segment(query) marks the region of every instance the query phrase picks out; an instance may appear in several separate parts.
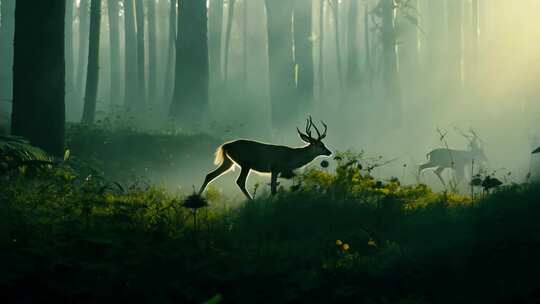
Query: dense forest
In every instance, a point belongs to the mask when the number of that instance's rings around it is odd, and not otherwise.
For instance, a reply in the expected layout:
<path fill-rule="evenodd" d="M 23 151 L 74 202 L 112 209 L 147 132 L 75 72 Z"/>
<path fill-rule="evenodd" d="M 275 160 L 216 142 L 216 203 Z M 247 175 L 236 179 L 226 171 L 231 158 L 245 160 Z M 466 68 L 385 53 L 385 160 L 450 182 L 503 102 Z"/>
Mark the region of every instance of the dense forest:
<path fill-rule="evenodd" d="M 540 85 L 540 27 L 535 23 L 540 1 L 459 0 L 0 0 L 0 270 L 0 299 L 10 303 L 47 302 L 88 303 L 116 301 L 190 303 L 343 303 L 532 303 L 540 299 L 539 276 L 538 181 L 540 177 Z"/>

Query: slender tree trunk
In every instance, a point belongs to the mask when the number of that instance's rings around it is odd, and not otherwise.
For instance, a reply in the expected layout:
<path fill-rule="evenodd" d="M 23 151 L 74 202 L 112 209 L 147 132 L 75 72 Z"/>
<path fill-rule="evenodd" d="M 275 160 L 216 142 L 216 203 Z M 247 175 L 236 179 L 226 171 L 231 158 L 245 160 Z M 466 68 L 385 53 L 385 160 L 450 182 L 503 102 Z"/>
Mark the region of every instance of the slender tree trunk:
<path fill-rule="evenodd" d="M 353 92 L 355 87 L 358 87 L 359 78 L 358 56 L 359 58 L 358 43 L 358 15 L 359 9 L 358 2 L 359 0 L 350 0 L 350 3 L 348 19 L 348 45 L 347 55 L 348 59 L 347 72 L 347 92 Z"/>
<path fill-rule="evenodd" d="M 205 1 L 180 1 L 178 20 L 178 35 L 176 47 L 176 59 L 175 84 L 172 105 L 171 103 L 170 116 L 177 118 L 181 118 L 186 125 L 194 125 L 201 122 L 207 113 L 208 107 L 209 69 L 208 46 L 207 8 Z"/>
<path fill-rule="evenodd" d="M 15 1 L 9 1 L 3 0 L 1 6 L 0 48 L 0 103 L 8 102 L 12 100 L 13 76 L 13 43 L 14 27 Z"/>
<path fill-rule="evenodd" d="M 65 40 L 65 0 L 16 0 L 15 21 L 13 84 L 13 102 L 11 128 L 12 134 L 28 138 L 32 144 L 42 148 L 46 151 L 58 156 L 63 155 L 64 145 L 65 117 Z"/>
<path fill-rule="evenodd" d="M 339 94 L 343 97 L 343 93 L 345 89 L 344 86 L 343 73 L 342 62 L 341 49 L 340 34 L 339 27 L 340 29 L 339 2 L 336 0 L 332 0 L 331 5 L 333 15 L 334 23 L 335 47 L 336 52 L 337 68 L 339 87 Z"/>
<path fill-rule="evenodd" d="M 230 44 L 232 29 L 233 21 L 235 14 L 235 10 L 234 10 L 236 2 L 236 0 L 229 0 L 227 20 L 226 33 L 225 41 L 224 58 L 224 79 L 226 83 L 228 79 L 229 53 L 230 55 Z"/>
<path fill-rule="evenodd" d="M 453 0 L 447 2 L 448 8 L 448 45 L 447 70 L 449 77 L 449 86 L 456 88 L 461 88 L 462 84 L 462 68 L 461 64 L 462 58 L 462 22 L 463 4 L 462 0 Z"/>
<path fill-rule="evenodd" d="M 66 0 L 65 28 L 65 48 L 66 80 L 66 99 L 69 103 L 73 99 L 74 95 L 74 81 L 75 83 L 74 74 L 74 59 L 73 34 L 74 14 L 75 0 Z"/>
<path fill-rule="evenodd" d="M 89 32 L 90 22 L 90 10 L 89 8 L 90 4 L 89 0 L 81 0 L 79 10 L 79 34 L 78 61 L 76 75 L 76 86 L 74 94 L 79 101 L 83 97 L 84 93 L 84 89 L 86 76 L 86 70 L 88 55 Z"/>
<path fill-rule="evenodd" d="M 97 96 L 97 92 L 99 81 L 99 65 L 100 35 L 101 13 L 101 0 L 91 0 L 90 34 L 89 41 L 87 76 L 82 122 L 89 124 L 93 123 L 95 119 Z"/>
<path fill-rule="evenodd" d="M 371 40 L 370 29 L 371 31 L 370 22 L 370 9 L 368 1 L 364 4 L 364 33 L 365 55 L 366 77 L 369 89 L 370 87 L 371 89 L 373 76 L 372 77 L 373 71 L 371 55 Z"/>
<path fill-rule="evenodd" d="M 209 17 L 209 48 L 210 66 L 210 70 L 212 81 L 212 85 L 214 88 L 219 86 L 223 79 L 222 71 L 221 50 L 222 44 L 221 42 L 223 29 L 222 25 L 223 21 L 223 0 L 210 0 Z"/>
<path fill-rule="evenodd" d="M 157 31 L 156 8 L 156 4 L 155 0 L 151 0 L 153 1 L 148 1 L 148 40 L 149 62 L 148 60 L 149 74 L 148 80 L 149 86 L 149 100 L 155 100 L 157 93 L 157 69 L 158 65 L 157 48 Z"/>
<path fill-rule="evenodd" d="M 385 100 L 388 104 L 389 119 L 393 127 L 398 126 L 401 122 L 401 94 L 398 76 L 396 46 L 396 33 L 394 15 L 394 11 L 395 9 L 393 0 L 381 0 L 380 5 L 381 5 L 382 21 L 382 35 L 383 57 L 383 79 L 385 87 L 384 91 L 385 95 Z"/>
<path fill-rule="evenodd" d="M 174 72 L 176 47 L 177 33 L 177 14 L 178 10 L 177 7 L 177 0 L 171 0 L 170 4 L 169 19 L 169 42 L 167 59 L 165 93 L 165 100 L 169 103 L 172 97 L 172 90 L 174 82 Z"/>
<path fill-rule="evenodd" d="M 146 57 L 145 44 L 145 27 L 144 0 L 135 0 L 136 13 L 137 35 L 137 65 L 138 87 L 138 93 L 139 103 L 143 105 L 146 104 L 146 83 L 147 85 L 146 76 L 146 68 L 145 61 Z"/>
<path fill-rule="evenodd" d="M 135 0 L 124 0 L 124 10 L 125 42 L 125 92 L 124 99 L 125 97 L 124 105 L 128 108 L 135 108 L 139 106 L 138 92 L 137 61 L 137 36 L 136 31 Z"/>
<path fill-rule="evenodd" d="M 280 127 L 283 128 L 295 118 L 298 108 L 294 102 L 295 98 L 295 67 L 293 55 L 292 21 L 293 3 L 290 1 L 284 1 L 266 0 L 268 43 L 269 69 L 270 79 L 270 91 L 272 114 L 272 121 L 274 128 Z"/>
<path fill-rule="evenodd" d="M 296 0 L 294 10 L 294 43 L 295 57 L 297 68 L 296 82 L 298 95 L 301 108 L 311 105 L 314 97 L 314 67 L 312 33 L 312 9 L 313 7 L 312 0 Z"/>
<path fill-rule="evenodd" d="M 325 10 L 324 9 L 326 0 L 319 0 L 319 46 L 318 75 L 318 79 L 319 99 L 321 102 L 324 98 L 324 29 L 325 31 L 324 24 L 324 14 Z"/>
<path fill-rule="evenodd" d="M 242 76 L 244 85 L 247 87 L 248 77 L 248 26 L 249 28 L 248 20 L 249 22 L 248 15 L 248 0 L 244 0 L 242 4 L 243 8 L 243 22 L 242 29 L 243 27 L 242 37 L 243 41 L 242 64 L 242 71 L 243 69 Z"/>
<path fill-rule="evenodd" d="M 108 0 L 108 14 L 109 24 L 110 46 L 110 83 L 111 89 L 110 104 L 119 104 L 120 102 L 121 95 L 120 91 L 121 87 L 120 45 L 120 33 L 119 10 L 119 0 Z"/>

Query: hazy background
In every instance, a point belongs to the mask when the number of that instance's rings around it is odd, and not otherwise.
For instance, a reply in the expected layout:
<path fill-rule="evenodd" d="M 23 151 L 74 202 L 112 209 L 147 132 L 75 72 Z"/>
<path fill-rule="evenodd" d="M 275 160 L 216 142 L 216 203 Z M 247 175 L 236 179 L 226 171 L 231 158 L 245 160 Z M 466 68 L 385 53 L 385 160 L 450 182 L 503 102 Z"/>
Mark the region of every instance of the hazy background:
<path fill-rule="evenodd" d="M 397 0 L 390 19 L 384 17 L 385 0 L 296 1 L 311 13 L 309 35 L 290 36 L 291 44 L 268 45 L 268 36 L 289 36 L 291 29 L 273 33 L 268 29 L 291 23 L 299 29 L 300 19 L 284 12 L 293 1 L 265 0 L 236 0 L 231 11 L 232 0 L 208 1 L 210 64 L 209 108 L 198 123 L 185 123 L 168 115 L 173 96 L 174 54 L 170 54 L 171 36 L 171 5 L 170 0 L 144 0 L 144 34 L 156 40 L 144 39 L 147 89 L 153 81 L 155 89 L 144 96 L 144 108 L 129 111 L 125 109 L 126 76 L 125 1 L 118 1 L 118 27 L 112 27 L 109 6 L 116 1 L 102 1 L 97 118 L 113 117 L 139 129 L 172 132 L 204 132 L 224 140 L 246 138 L 294 146 L 301 144 L 293 126 L 304 127 L 306 115 L 312 115 L 315 120 L 324 120 L 329 126 L 326 144 L 334 150 L 364 150 L 367 156 L 380 156 L 397 160 L 375 171 L 378 176 L 396 176 L 408 182 L 415 182 L 416 165 L 422 162 L 430 149 L 442 146 L 436 128 L 448 131 L 447 142 L 451 148 L 466 149 L 468 142 L 454 130 L 473 128 L 482 138 L 491 171 L 512 172 L 513 181 L 522 182 L 532 166 L 538 166 L 539 160 L 530 158 L 532 149 L 540 145 L 539 119 L 540 28 L 537 20 L 540 2 L 535 0 L 506 1 L 500 0 Z M 72 13 L 66 20 L 66 51 L 72 59 L 66 61 L 66 111 L 68 122 L 79 122 L 82 114 L 88 41 L 89 5 L 78 0 L 70 2 Z M 276 60 L 297 87 L 305 74 L 300 72 L 295 50 L 306 43 L 313 65 L 312 97 L 303 99 L 294 94 L 284 94 L 279 100 L 271 99 L 269 51 L 277 54 Z M 3 39 L 0 54 L 0 120 L 6 124 L 10 115 L 12 48 Z M 189 178 L 182 178 L 183 184 L 199 184 L 205 173 L 213 167 L 211 155 L 201 155 L 205 168 L 190 168 Z M 2 12 L 0 24 L 5 34 L 12 30 L 12 11 L 6 8 L 9 0 L 1 0 Z M 111 31 L 116 31 L 119 48 L 116 63 L 111 60 Z M 279 102 L 279 110 L 288 115 L 286 119 L 272 119 L 272 102 Z M 423 180 L 440 189 L 430 173 L 426 173 Z M 212 12 L 220 5 L 223 13 L 220 23 Z M 267 2 L 278 12 L 268 20 Z M 116 72 L 120 74 L 120 81 L 113 85 L 111 74 Z M 216 185 L 231 185 L 232 176 Z M 175 179 L 175 172 L 166 172 L 170 179 Z M 149 14 L 151 5 L 156 15 Z M 226 32 L 230 23 L 230 37 Z"/>

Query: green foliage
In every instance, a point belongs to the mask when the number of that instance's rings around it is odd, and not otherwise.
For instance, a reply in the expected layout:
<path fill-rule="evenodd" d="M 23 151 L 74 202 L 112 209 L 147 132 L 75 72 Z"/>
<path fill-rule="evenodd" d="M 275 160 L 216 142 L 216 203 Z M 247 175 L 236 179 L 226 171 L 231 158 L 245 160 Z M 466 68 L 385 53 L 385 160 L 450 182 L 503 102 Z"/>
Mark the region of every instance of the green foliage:
<path fill-rule="evenodd" d="M 383 163 L 380 159 L 365 159 L 362 154 L 343 153 L 323 168 L 313 167 L 294 177 L 294 191 L 281 191 L 274 199 L 262 196 L 237 208 L 223 208 L 224 195 L 213 188 L 206 197 L 173 195 L 161 188 L 137 182 L 127 184 L 110 182 L 94 167 L 72 158 L 31 175 L 21 172 L 0 180 L 0 288 L 9 302 L 15 302 L 24 295 L 31 301 L 91 302 L 234 303 L 334 302 L 369 303 L 482 303 L 528 301 L 536 298 L 538 290 L 535 283 L 540 279 L 537 244 L 540 240 L 539 203 L 540 187 L 529 185 L 506 186 L 478 201 L 450 193 L 434 193 L 425 185 L 402 185 L 398 179 L 380 180 L 371 175 L 373 165 Z M 200 203 L 210 201 L 209 206 L 200 206 L 196 220 L 192 220 L 193 211 L 182 206 L 188 201 Z"/>

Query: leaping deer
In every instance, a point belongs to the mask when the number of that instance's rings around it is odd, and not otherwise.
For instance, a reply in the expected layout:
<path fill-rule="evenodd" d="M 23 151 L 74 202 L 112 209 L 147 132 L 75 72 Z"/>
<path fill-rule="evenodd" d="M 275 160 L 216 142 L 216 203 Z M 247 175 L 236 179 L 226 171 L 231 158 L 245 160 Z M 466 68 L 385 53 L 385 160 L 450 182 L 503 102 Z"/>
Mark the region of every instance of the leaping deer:
<path fill-rule="evenodd" d="M 289 174 L 294 170 L 303 166 L 309 163 L 318 156 L 329 156 L 332 152 L 326 147 L 322 141 L 326 137 L 327 125 L 321 121 L 324 127 L 322 135 L 310 117 L 308 117 L 305 132 L 303 134 L 297 127 L 297 131 L 300 137 L 307 145 L 302 147 L 295 148 L 286 146 L 274 145 L 248 140 L 236 140 L 224 144 L 217 149 L 214 163 L 220 167 L 206 175 L 204 182 L 199 191 L 199 195 L 203 193 L 208 184 L 215 179 L 231 170 L 236 165 L 240 167 L 241 171 L 236 181 L 237 185 L 248 199 L 252 201 L 252 197 L 246 188 L 246 182 L 251 170 L 262 173 L 271 173 L 271 192 L 273 196 L 277 191 L 277 179 L 279 175 Z M 313 137 L 311 131 L 312 126 L 317 134 L 317 138 Z"/>
<path fill-rule="evenodd" d="M 469 142 L 469 150 L 457 150 L 445 148 L 440 148 L 430 151 L 426 156 L 428 160 L 426 163 L 420 165 L 418 173 L 421 175 L 425 169 L 434 169 L 434 172 L 444 186 L 446 183 L 440 174 L 446 169 L 452 169 L 456 172 L 456 176 L 459 181 L 463 179 L 465 175 L 465 167 L 472 164 L 473 160 L 480 162 L 487 162 L 487 159 L 480 145 L 480 139 L 474 130 L 470 129 L 468 134 L 465 133 L 458 130 L 460 134 L 466 138 Z"/>

